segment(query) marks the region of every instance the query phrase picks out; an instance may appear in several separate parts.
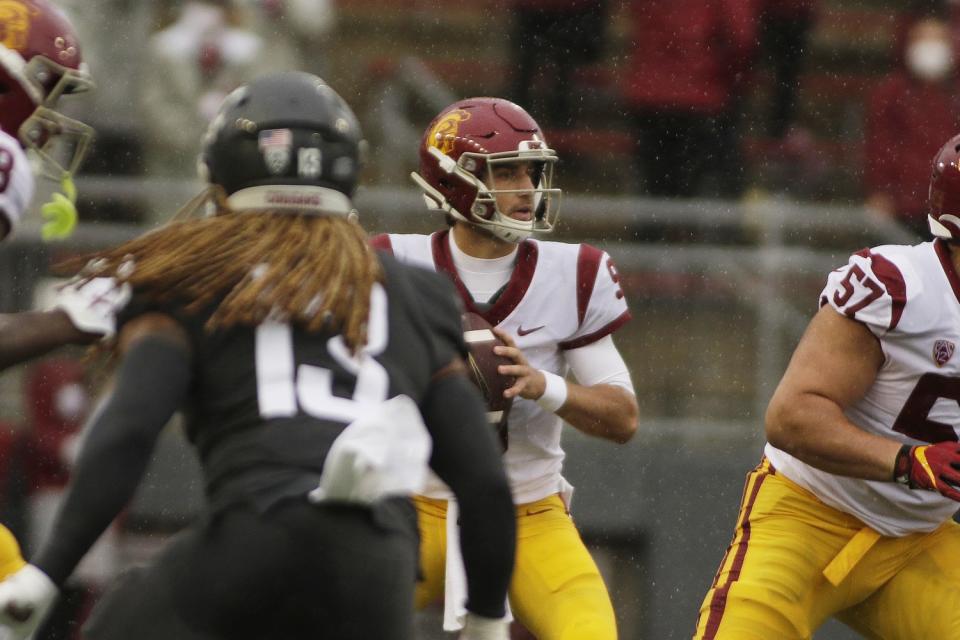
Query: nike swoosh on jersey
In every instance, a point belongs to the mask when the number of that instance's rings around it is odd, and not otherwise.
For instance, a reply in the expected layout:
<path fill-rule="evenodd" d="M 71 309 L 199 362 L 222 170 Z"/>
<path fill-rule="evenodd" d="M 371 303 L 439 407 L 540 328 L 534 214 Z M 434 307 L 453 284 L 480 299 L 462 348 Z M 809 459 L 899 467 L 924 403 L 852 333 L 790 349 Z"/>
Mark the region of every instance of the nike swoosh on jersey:
<path fill-rule="evenodd" d="M 522 326 L 517 329 L 518 336 L 525 336 L 541 329 L 546 325 L 541 325 L 531 329 L 525 330 Z"/>

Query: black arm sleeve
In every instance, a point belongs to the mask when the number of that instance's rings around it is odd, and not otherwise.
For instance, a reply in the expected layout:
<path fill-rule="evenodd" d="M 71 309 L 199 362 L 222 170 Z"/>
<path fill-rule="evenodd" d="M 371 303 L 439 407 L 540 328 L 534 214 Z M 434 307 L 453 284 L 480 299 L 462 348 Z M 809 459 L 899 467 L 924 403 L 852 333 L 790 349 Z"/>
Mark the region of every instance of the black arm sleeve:
<path fill-rule="evenodd" d="M 425 329 L 426 338 L 430 345 L 430 362 L 434 371 L 444 368 L 456 357 L 466 358 L 469 351 L 463 337 L 463 330 L 461 318 L 463 311 L 462 302 L 453 284 L 447 276 L 418 267 L 406 265 L 400 265 L 404 275 L 405 282 L 397 286 L 404 286 L 412 303 L 411 314 L 420 319 L 418 324 Z"/>
<path fill-rule="evenodd" d="M 505 616 L 505 601 L 513 566 L 516 538 L 516 522 L 511 493 L 500 456 L 500 450 L 493 431 L 486 422 L 484 403 L 475 386 L 463 374 L 440 376 L 433 382 L 421 406 L 426 424 L 433 438 L 433 449 L 430 465 L 440 478 L 450 486 L 457 498 L 460 508 L 461 544 L 468 586 L 467 609 L 479 615 L 494 618 Z"/>
<path fill-rule="evenodd" d="M 159 336 L 148 336 L 135 342 L 123 358 L 116 379 L 116 387 L 100 412 L 95 415 L 78 460 L 65 501 L 56 518 L 53 533 L 33 562 L 57 584 L 62 585 L 78 563 L 100 535 L 132 497 L 147 466 L 158 435 L 186 397 L 190 375 L 190 355 L 185 347 Z"/>

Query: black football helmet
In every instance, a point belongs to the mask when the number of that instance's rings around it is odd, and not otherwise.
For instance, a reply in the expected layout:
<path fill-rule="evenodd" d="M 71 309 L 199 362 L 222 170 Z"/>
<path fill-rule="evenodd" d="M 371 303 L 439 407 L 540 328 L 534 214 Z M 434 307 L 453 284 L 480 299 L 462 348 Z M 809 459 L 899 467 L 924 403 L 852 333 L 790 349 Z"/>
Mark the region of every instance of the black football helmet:
<path fill-rule="evenodd" d="M 267 209 L 287 209 L 320 214 L 350 215 L 353 210 L 351 199 L 356 189 L 365 144 L 358 121 L 348 104 L 319 77 L 305 72 L 278 72 L 264 75 L 228 94 L 206 132 L 198 165 L 201 177 L 209 183 L 221 187 L 227 196 L 227 204 L 234 210 Z"/>

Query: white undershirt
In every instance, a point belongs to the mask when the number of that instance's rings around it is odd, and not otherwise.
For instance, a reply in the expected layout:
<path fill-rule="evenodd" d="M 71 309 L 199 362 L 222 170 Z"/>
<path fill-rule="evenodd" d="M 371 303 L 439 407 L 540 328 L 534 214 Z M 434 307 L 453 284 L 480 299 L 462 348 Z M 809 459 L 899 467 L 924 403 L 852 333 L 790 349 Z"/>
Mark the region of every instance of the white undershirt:
<path fill-rule="evenodd" d="M 601 339 L 579 348 L 567 350 L 564 355 L 578 383 L 587 387 L 599 384 L 605 384 L 617 386 L 635 396 L 635 393 L 627 366 L 614 343 L 612 335 L 607 335 Z"/>
<path fill-rule="evenodd" d="M 474 301 L 484 304 L 508 282 L 513 271 L 517 253 L 517 246 L 506 256 L 490 259 L 477 258 L 469 255 L 460 250 L 455 241 L 454 234 L 449 233 L 449 244 L 454 265 L 461 280 L 466 287 Z"/>

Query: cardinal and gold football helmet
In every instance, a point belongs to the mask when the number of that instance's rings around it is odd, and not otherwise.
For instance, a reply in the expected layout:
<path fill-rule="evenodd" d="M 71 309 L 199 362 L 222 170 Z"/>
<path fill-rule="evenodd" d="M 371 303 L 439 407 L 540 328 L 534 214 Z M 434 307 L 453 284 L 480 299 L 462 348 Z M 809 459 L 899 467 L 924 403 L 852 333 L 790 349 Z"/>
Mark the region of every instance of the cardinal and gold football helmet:
<path fill-rule="evenodd" d="M 0 128 L 20 141 L 24 148 L 35 151 L 42 161 L 43 172 L 57 180 L 75 172 L 84 158 L 93 136 L 92 127 L 57 112 L 57 102 L 62 95 L 84 92 L 93 86 L 74 28 L 61 10 L 47 0 L 0 0 Z"/>
<path fill-rule="evenodd" d="M 558 160 L 556 152 L 549 147 L 537 122 L 523 109 L 510 101 L 498 98 L 482 97 L 459 101 L 444 109 L 428 126 L 420 145 L 420 170 L 410 175 L 423 191 L 428 207 L 445 213 L 458 220 L 482 227 L 501 239 L 511 242 L 519 242 L 535 232 L 549 232 L 554 228 L 559 211 L 561 190 L 552 187 L 554 168 Z M 495 196 L 501 192 L 493 188 L 493 170 L 499 163 L 531 162 L 533 168 L 534 214 L 531 220 L 517 220 L 498 210 Z"/>

